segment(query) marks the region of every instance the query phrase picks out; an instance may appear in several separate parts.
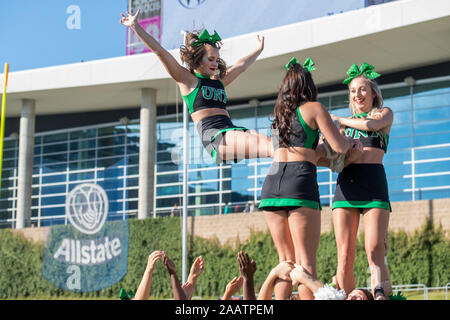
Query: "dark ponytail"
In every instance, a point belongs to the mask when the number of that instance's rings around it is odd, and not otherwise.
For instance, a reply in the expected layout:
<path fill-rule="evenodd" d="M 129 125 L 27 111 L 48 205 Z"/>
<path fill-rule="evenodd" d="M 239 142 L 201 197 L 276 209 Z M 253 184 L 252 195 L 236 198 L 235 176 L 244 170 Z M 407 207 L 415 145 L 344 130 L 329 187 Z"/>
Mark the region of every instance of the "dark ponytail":
<path fill-rule="evenodd" d="M 279 140 L 279 147 L 289 147 L 290 135 L 295 134 L 292 128 L 292 118 L 296 111 L 297 107 L 306 102 L 317 101 L 317 89 L 309 71 L 299 64 L 293 64 L 290 67 L 284 78 L 278 94 L 274 110 L 274 119 L 272 123 L 272 129 L 278 130 Z"/>

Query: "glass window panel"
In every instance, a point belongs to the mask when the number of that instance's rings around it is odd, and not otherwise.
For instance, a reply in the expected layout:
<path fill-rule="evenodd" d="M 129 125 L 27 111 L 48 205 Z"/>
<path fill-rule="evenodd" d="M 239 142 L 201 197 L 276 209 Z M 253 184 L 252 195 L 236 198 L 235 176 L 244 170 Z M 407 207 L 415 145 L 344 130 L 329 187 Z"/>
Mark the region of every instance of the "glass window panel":
<path fill-rule="evenodd" d="M 134 187 L 139 185 L 139 182 L 138 178 L 127 178 L 127 187 Z"/>
<path fill-rule="evenodd" d="M 182 204 L 182 198 L 180 197 L 174 197 L 172 198 L 156 199 L 156 208 L 162 208 L 167 207 L 171 209 L 174 205 L 176 203 L 178 203 L 180 207 Z"/>
<path fill-rule="evenodd" d="M 450 172 L 450 160 L 446 160 L 448 161 L 431 162 L 423 163 L 416 163 L 415 166 L 415 174 L 437 173 L 442 172 Z M 449 186 L 450 184 L 450 175 L 448 180 Z"/>
<path fill-rule="evenodd" d="M 206 192 L 217 191 L 219 190 L 219 183 L 218 181 L 216 182 L 211 182 L 205 183 L 207 182 L 201 183 L 189 183 L 189 192 L 192 193 Z"/>
<path fill-rule="evenodd" d="M 68 134 L 67 132 L 65 133 L 58 133 L 48 134 L 43 136 L 43 144 L 52 143 L 62 141 L 66 141 L 68 138 Z"/>
<path fill-rule="evenodd" d="M 411 125 L 410 123 L 404 124 L 396 124 L 394 123 L 391 128 L 389 135 L 391 139 L 396 139 L 397 136 L 402 137 L 407 136 L 412 134 Z"/>
<path fill-rule="evenodd" d="M 65 193 L 66 191 L 66 185 L 64 184 L 60 184 L 62 185 L 43 186 L 41 187 L 42 191 L 42 195 L 60 193 Z M 35 190 L 39 191 L 38 189 Z"/>
<path fill-rule="evenodd" d="M 115 135 L 116 133 L 116 127 L 112 126 L 113 127 L 106 127 L 98 128 L 98 136 L 106 136 Z"/>
<path fill-rule="evenodd" d="M 3 169 L 4 168 L 15 168 L 16 166 L 17 160 L 15 159 L 9 160 L 5 160 L 5 158 L 2 162 Z"/>
<path fill-rule="evenodd" d="M 70 170 L 77 170 L 90 169 L 95 168 L 95 161 L 87 161 L 83 160 L 83 161 L 74 162 L 70 163 Z"/>
<path fill-rule="evenodd" d="M 428 159 L 437 158 L 441 158 L 450 157 L 450 149 L 447 145 L 447 147 L 443 146 L 445 147 L 433 148 L 419 149 L 415 149 L 415 159 L 418 160 Z"/>
<path fill-rule="evenodd" d="M 414 121 L 417 122 L 422 121 L 437 120 L 450 119 L 450 105 L 443 107 L 436 107 L 428 109 L 415 109 L 414 116 Z"/>
<path fill-rule="evenodd" d="M 231 189 L 234 192 L 248 193 L 249 192 L 248 189 L 253 188 L 254 184 L 254 180 L 253 179 L 243 178 L 233 178 L 232 180 Z"/>
<path fill-rule="evenodd" d="M 134 166 L 132 166 L 128 165 L 127 168 L 127 173 L 128 177 L 130 175 L 134 175 L 139 174 L 139 167 L 137 166 L 132 165 Z"/>
<path fill-rule="evenodd" d="M 331 96 L 331 107 L 330 109 L 334 111 L 336 109 L 350 109 L 348 108 L 349 104 L 349 101 L 348 94 L 345 94 L 341 95 Z"/>
<path fill-rule="evenodd" d="M 414 137 L 414 146 L 418 147 L 422 146 L 426 146 L 430 145 L 430 141 L 433 144 L 440 144 L 449 143 L 450 130 L 446 132 L 442 132 L 439 134 L 435 134 L 419 135 Z"/>
<path fill-rule="evenodd" d="M 104 148 L 98 149 L 98 157 L 108 157 L 118 155 L 123 155 L 125 150 L 124 149 L 123 147 L 114 147 L 110 148 Z"/>
<path fill-rule="evenodd" d="M 449 180 L 450 182 L 450 175 L 446 174 L 446 175 L 435 176 L 421 177 L 416 177 L 415 184 L 416 184 L 416 188 L 424 188 L 440 186 L 446 186 L 450 185 Z"/>
<path fill-rule="evenodd" d="M 399 112 L 405 112 L 410 111 L 412 107 L 411 104 L 411 97 L 408 95 L 409 96 L 391 98 L 387 98 L 383 95 L 384 100 L 383 105 L 385 107 L 389 107 L 394 113 Z"/>
<path fill-rule="evenodd" d="M 4 138 L 4 149 L 11 148 L 11 149 L 16 148 L 18 148 L 18 141 L 15 139 L 10 139 L 6 138 L 5 140 Z"/>
<path fill-rule="evenodd" d="M 168 175 L 158 175 L 156 181 L 157 184 L 171 183 L 182 182 L 182 176 L 178 174 L 172 174 Z"/>
<path fill-rule="evenodd" d="M 157 190 L 156 195 L 158 196 L 177 195 L 181 194 L 182 192 L 182 186 L 166 186 L 164 187 L 157 187 Z"/>
<path fill-rule="evenodd" d="M 97 166 L 100 167 L 108 167 L 116 165 L 119 165 L 121 161 L 124 158 L 119 158 L 115 157 L 117 158 L 98 159 L 97 162 Z"/>
<path fill-rule="evenodd" d="M 62 144 L 57 144 L 45 145 L 44 143 L 43 152 L 44 154 L 53 153 L 67 152 L 68 148 L 66 147 L 68 147 L 67 143 L 60 143 Z"/>
<path fill-rule="evenodd" d="M 72 181 L 87 180 L 91 179 L 92 181 L 95 177 L 95 172 L 81 172 L 77 173 L 71 173 L 69 176 L 69 181 Z"/>
<path fill-rule="evenodd" d="M 66 180 L 66 174 L 61 174 L 63 175 L 56 175 L 46 176 L 42 176 L 42 184 L 57 183 L 61 182 L 65 182 Z"/>
<path fill-rule="evenodd" d="M 446 120 L 417 123 L 414 126 L 414 134 L 417 135 L 423 134 L 436 133 L 435 136 L 438 135 L 442 135 L 442 134 L 448 137 L 448 134 L 450 131 L 450 119 Z M 449 140 L 448 138 L 446 139 Z"/>
<path fill-rule="evenodd" d="M 127 190 L 127 199 L 139 198 L 138 197 L 138 190 L 136 189 L 132 190 Z"/>
<path fill-rule="evenodd" d="M 124 136 L 112 136 L 114 137 L 110 137 L 99 139 L 98 139 L 97 143 L 98 147 L 103 147 L 117 145 L 121 145 L 125 143 L 125 141 Z"/>
<path fill-rule="evenodd" d="M 54 205 L 59 205 L 57 204 L 65 205 L 66 197 L 67 196 L 57 196 L 53 197 L 42 197 L 41 200 L 41 206 Z M 33 205 L 38 205 L 38 201 L 36 201 L 36 204 Z M 35 199 L 37 200 L 39 199 Z"/>
<path fill-rule="evenodd" d="M 48 155 L 44 156 L 42 160 L 42 163 L 45 164 L 49 164 L 61 162 L 66 162 L 67 160 L 67 153 L 61 153 L 63 154 Z"/>
<path fill-rule="evenodd" d="M 13 159 L 17 157 L 17 155 L 18 151 L 15 149 L 4 149 L 3 152 L 3 157 L 4 161 L 6 159 Z"/>
<path fill-rule="evenodd" d="M 130 155 L 139 154 L 139 149 L 138 145 L 127 145 L 127 147 L 126 151 L 127 155 Z"/>
<path fill-rule="evenodd" d="M 242 204 L 252 199 L 253 199 L 253 193 L 251 196 L 247 194 L 243 194 L 235 192 L 231 193 L 231 200 L 233 211 L 234 212 L 241 212 L 242 210 L 241 208 Z"/>
<path fill-rule="evenodd" d="M 414 88 L 414 93 L 417 95 L 424 95 L 435 94 L 446 93 L 450 93 L 450 81 L 438 81 L 440 82 L 428 83 L 429 84 L 416 85 Z"/>
<path fill-rule="evenodd" d="M 388 147 L 387 152 L 386 154 L 390 153 L 390 150 L 392 150 L 404 148 L 411 148 L 411 143 L 412 143 L 410 135 L 405 137 L 395 137 L 395 139 L 389 139 L 389 143 Z"/>
<path fill-rule="evenodd" d="M 72 161 L 77 161 L 90 159 L 94 159 L 96 154 L 96 153 L 95 149 L 91 150 L 87 150 L 71 152 L 69 154 L 69 160 Z"/>
<path fill-rule="evenodd" d="M 75 141 L 70 143 L 70 151 L 73 151 L 87 149 L 95 149 L 96 147 L 96 141 L 95 139 L 91 139 L 89 140 L 81 140 Z"/>
<path fill-rule="evenodd" d="M 209 194 L 207 195 L 191 196 L 187 197 L 189 198 L 189 205 L 195 205 L 214 204 L 218 203 L 219 197 L 219 195 L 217 194 Z"/>
<path fill-rule="evenodd" d="M 414 98 L 414 105 L 415 109 L 419 109 L 418 110 L 426 108 L 443 107 L 449 107 L 450 103 L 450 91 L 449 93 L 441 94 L 423 95 L 425 96 L 415 95 Z"/>
<path fill-rule="evenodd" d="M 318 100 L 319 102 L 323 104 L 326 109 L 329 110 L 330 108 L 330 100 L 331 100 L 329 96 L 325 97 L 320 97 L 319 95 Z"/>
<path fill-rule="evenodd" d="M 40 195 L 40 191 L 39 186 L 33 186 L 32 189 L 32 196 Z"/>
<path fill-rule="evenodd" d="M 65 205 L 60 206 L 62 207 L 52 207 L 44 208 L 46 207 L 41 208 L 41 216 L 49 216 L 58 215 L 65 216 Z"/>
<path fill-rule="evenodd" d="M 411 159 L 411 151 L 409 150 L 391 150 L 387 153 L 386 153 L 383 161 L 386 167 L 387 166 L 388 166 L 395 163 L 402 163 L 405 161 L 410 161 Z"/>
<path fill-rule="evenodd" d="M 34 156 L 33 159 L 33 166 L 40 166 L 41 162 L 41 157 L 39 154 L 38 156 Z"/>
<path fill-rule="evenodd" d="M 450 189 L 442 189 L 440 190 L 421 190 L 415 193 L 416 195 L 416 200 L 429 200 L 441 198 L 450 198 Z"/>
<path fill-rule="evenodd" d="M 405 175 L 411 174 L 411 165 L 405 165 L 400 163 L 398 164 L 393 164 L 385 165 L 385 170 L 388 180 L 390 179 L 397 178 L 401 178 Z"/>
<path fill-rule="evenodd" d="M 96 129 L 94 128 L 90 129 L 86 129 L 79 131 L 74 131 L 70 133 L 70 139 L 73 140 L 80 139 L 84 139 L 95 138 L 96 136 Z"/>

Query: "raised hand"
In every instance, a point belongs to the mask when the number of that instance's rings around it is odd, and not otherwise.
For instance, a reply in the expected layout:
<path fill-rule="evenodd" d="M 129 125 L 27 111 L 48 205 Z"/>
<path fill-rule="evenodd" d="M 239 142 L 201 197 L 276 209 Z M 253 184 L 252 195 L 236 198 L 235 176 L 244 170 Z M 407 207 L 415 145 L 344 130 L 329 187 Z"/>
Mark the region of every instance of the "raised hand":
<path fill-rule="evenodd" d="M 231 298 L 237 291 L 239 291 L 243 284 L 243 277 L 241 276 L 237 277 L 235 277 L 227 284 L 224 295 L 223 294 L 222 300 L 227 300 Z"/>
<path fill-rule="evenodd" d="M 192 265 L 190 271 L 189 278 L 198 278 L 203 271 L 204 269 L 204 261 L 202 256 L 198 256 Z"/>
<path fill-rule="evenodd" d="M 169 274 L 176 274 L 176 268 L 174 262 L 165 254 L 164 253 L 163 263 L 166 269 L 168 270 Z"/>
<path fill-rule="evenodd" d="M 240 274 L 244 279 L 249 278 L 253 278 L 253 276 L 257 268 L 256 269 L 256 264 L 254 260 L 250 260 L 250 259 L 247 253 L 242 251 L 239 251 L 237 260 L 238 260 Z"/>
<path fill-rule="evenodd" d="M 261 52 L 262 52 L 264 48 L 264 36 L 261 36 L 261 38 L 258 34 L 257 36 L 258 45 L 257 50 Z"/>
<path fill-rule="evenodd" d="M 151 271 L 153 271 L 155 267 L 155 265 L 158 259 L 163 257 L 165 252 L 161 251 L 158 250 L 151 253 L 148 258 L 147 269 Z"/>
<path fill-rule="evenodd" d="M 127 15 L 126 17 L 123 13 L 121 13 L 122 19 L 121 17 L 120 23 L 125 26 L 133 28 L 137 23 L 139 18 L 140 13 L 140 9 L 138 9 L 133 17 L 128 10 L 127 13 L 126 11 Z"/>

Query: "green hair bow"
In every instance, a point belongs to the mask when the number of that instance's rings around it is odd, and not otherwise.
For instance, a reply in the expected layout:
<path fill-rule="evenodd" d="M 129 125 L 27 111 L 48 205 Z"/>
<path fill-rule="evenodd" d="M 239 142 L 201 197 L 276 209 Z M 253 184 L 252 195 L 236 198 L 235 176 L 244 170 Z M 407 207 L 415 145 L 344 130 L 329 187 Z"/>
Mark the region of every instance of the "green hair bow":
<path fill-rule="evenodd" d="M 121 288 L 119 295 L 119 298 L 122 300 L 128 300 L 133 298 L 134 297 L 134 293 L 131 290 L 127 293 L 125 289 Z"/>
<path fill-rule="evenodd" d="M 365 75 L 368 79 L 372 80 L 380 76 L 381 75 L 374 71 L 373 72 L 374 66 L 371 65 L 365 62 L 363 63 L 362 63 L 360 69 L 356 64 L 352 64 L 352 66 L 348 69 L 347 74 L 350 76 L 344 80 L 342 84 L 348 84 L 356 77 L 361 75 Z"/>
<path fill-rule="evenodd" d="M 398 295 L 394 295 L 392 294 L 389 296 L 390 300 L 407 300 L 407 298 L 403 296 L 402 292 L 400 291 L 396 294 Z"/>
<path fill-rule="evenodd" d="M 315 63 L 309 56 L 305 61 L 302 66 L 309 72 L 316 70 Z M 292 57 L 290 61 L 285 65 L 286 70 L 290 71 L 289 70 L 291 66 L 296 64 L 300 64 L 300 62 L 294 57 Z"/>
<path fill-rule="evenodd" d="M 211 36 L 205 28 L 200 34 L 198 37 L 198 40 L 193 43 L 193 45 L 200 45 L 204 43 L 215 43 L 222 40 L 216 31 L 214 29 L 214 34 L 212 35 Z"/>

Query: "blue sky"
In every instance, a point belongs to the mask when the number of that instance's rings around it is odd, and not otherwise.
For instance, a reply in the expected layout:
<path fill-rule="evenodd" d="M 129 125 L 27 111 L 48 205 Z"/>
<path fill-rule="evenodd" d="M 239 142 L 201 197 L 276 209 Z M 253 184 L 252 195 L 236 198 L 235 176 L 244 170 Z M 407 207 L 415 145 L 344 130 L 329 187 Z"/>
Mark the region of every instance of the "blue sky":
<path fill-rule="evenodd" d="M 127 10 L 129 0 L 0 0 L 0 17 L 0 73 L 3 73 L 3 66 L 6 61 L 10 64 L 10 71 L 16 71 L 88 61 L 126 55 L 126 28 L 119 23 L 121 13 Z M 182 42 L 180 31 L 204 26 L 212 30 L 220 30 L 220 35 L 224 38 L 306 20 L 356 9 L 364 7 L 364 0 L 323 0 L 319 1 L 309 0 L 247 0 L 210 0 L 200 1 L 198 6 L 188 9 L 182 5 L 186 0 L 168 0 L 162 3 L 162 45 L 168 49 L 178 48 Z M 66 12 L 74 4 L 79 10 L 80 29 L 71 29 L 67 27 L 67 21 L 73 21 L 74 12 Z M 230 24 L 230 17 L 239 11 L 239 19 Z M 259 3 L 248 11 L 248 3 Z"/>
<path fill-rule="evenodd" d="M 126 55 L 126 28 L 119 23 L 121 13 L 127 10 L 129 0 L 0 0 L 0 7 L 0 73 L 3 73 L 3 64 L 9 62 L 11 71 L 23 70 L 88 61 Z M 182 41 L 181 31 L 204 26 L 212 30 L 220 30 L 220 34 L 223 38 L 314 18 L 356 9 L 364 7 L 364 0 L 323 0 L 319 1 L 309 0 L 247 0 L 209 0 L 201 1 L 193 8 L 187 9 L 182 5 L 186 0 L 168 0 L 163 2 L 162 19 L 162 45 L 168 49 L 178 48 Z M 67 13 L 67 9 L 73 5 L 79 7 L 80 29 L 69 29 L 66 24 L 68 20 L 72 22 L 74 13 Z M 239 19 L 230 24 L 230 17 L 239 11 Z M 259 3 L 248 11 L 248 3 Z M 189 3 L 196 4 L 195 0 Z"/>
<path fill-rule="evenodd" d="M 9 63 L 11 72 L 16 71 L 78 62 L 82 60 L 86 61 L 121 56 L 125 55 L 126 41 L 126 28 L 119 23 L 121 13 L 127 10 L 128 0 L 1 0 L 0 5 L 1 16 L 0 21 L 0 73 L 3 73 L 3 66 L 5 62 Z M 70 5 L 77 5 L 80 9 L 80 29 L 69 29 L 66 25 L 66 20 L 72 21 L 70 13 L 65 13 Z"/>

